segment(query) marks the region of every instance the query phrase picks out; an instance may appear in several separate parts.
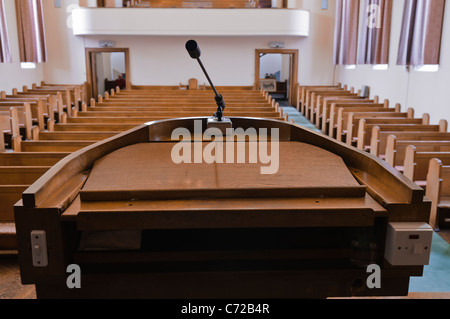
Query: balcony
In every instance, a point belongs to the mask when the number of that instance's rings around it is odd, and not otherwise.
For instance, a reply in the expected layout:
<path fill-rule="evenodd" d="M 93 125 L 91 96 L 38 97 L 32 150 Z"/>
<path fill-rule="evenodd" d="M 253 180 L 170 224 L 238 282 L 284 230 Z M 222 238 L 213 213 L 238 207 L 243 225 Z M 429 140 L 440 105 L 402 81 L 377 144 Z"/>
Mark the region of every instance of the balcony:
<path fill-rule="evenodd" d="M 309 36 L 310 15 L 308 11 L 292 9 L 225 9 L 203 8 L 77 8 L 72 13 L 74 35 L 142 35 L 165 36 L 284 36 L 305 37 Z"/>

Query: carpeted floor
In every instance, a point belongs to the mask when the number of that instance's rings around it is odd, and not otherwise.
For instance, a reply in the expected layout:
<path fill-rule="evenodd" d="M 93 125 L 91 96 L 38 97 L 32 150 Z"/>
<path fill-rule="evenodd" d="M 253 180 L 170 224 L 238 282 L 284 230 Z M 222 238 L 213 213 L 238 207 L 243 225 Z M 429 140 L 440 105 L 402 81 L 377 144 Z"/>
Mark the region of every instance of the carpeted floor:
<path fill-rule="evenodd" d="M 424 269 L 423 277 L 412 277 L 410 280 L 410 292 L 450 292 L 450 244 L 440 237 L 438 234 L 434 233 L 430 259 L 430 263 Z"/>

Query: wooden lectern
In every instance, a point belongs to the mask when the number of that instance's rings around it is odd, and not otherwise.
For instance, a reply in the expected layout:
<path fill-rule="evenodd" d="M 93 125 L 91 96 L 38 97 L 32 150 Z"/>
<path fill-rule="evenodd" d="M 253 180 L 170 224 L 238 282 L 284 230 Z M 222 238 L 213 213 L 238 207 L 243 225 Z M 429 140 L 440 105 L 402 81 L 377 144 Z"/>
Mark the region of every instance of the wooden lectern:
<path fill-rule="evenodd" d="M 23 284 L 35 284 L 38 298 L 187 298 L 315 298 L 361 296 L 394 296 L 407 295 L 410 276 L 422 276 L 423 266 L 392 266 L 384 259 L 387 225 L 391 222 L 428 222 L 431 203 L 424 198 L 424 191 L 381 160 L 369 154 L 297 125 L 279 121 L 249 118 L 231 118 L 237 138 L 212 141 L 206 130 L 207 118 L 187 118 L 151 122 L 85 148 L 64 158 L 23 193 L 23 198 L 15 207 L 21 276 Z M 44 231 L 48 265 L 36 267 L 31 235 L 33 231 Z M 380 289 L 371 289 L 366 286 L 367 268 L 372 263 L 381 267 L 382 285 Z M 80 266 L 82 285 L 80 289 L 67 287 L 67 266 L 73 264 Z M 262 174 L 262 168 L 268 168 L 273 163 L 272 173 Z M 179 128 L 186 135 L 173 134 Z M 266 160 L 270 153 L 272 163 Z"/>

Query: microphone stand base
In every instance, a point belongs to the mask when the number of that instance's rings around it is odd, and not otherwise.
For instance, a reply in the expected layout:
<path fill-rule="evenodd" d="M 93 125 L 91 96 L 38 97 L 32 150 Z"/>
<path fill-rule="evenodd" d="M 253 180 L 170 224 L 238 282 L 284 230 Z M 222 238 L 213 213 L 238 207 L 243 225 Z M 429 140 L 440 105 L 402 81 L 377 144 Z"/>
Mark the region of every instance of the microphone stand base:
<path fill-rule="evenodd" d="M 214 117 L 207 119 L 207 128 L 215 128 L 219 129 L 222 133 L 223 137 L 227 135 L 227 129 L 232 129 L 232 123 L 230 119 L 224 117 L 223 116 L 222 121 L 218 121 L 218 119 Z"/>

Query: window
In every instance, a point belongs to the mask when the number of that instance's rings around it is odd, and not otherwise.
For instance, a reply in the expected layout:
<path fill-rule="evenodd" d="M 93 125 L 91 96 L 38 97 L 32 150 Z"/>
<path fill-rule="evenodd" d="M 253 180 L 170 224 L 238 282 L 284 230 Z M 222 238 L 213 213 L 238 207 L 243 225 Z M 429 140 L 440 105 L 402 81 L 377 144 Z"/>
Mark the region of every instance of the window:
<path fill-rule="evenodd" d="M 334 65 L 355 65 L 357 61 L 358 28 L 359 8 L 359 0 L 336 0 L 336 18 L 335 27 L 334 50 Z"/>
<path fill-rule="evenodd" d="M 0 63 L 6 62 L 11 63 L 12 61 L 9 42 L 8 33 L 6 22 L 6 18 L 4 6 L 4 0 L 0 0 Z"/>
<path fill-rule="evenodd" d="M 16 0 L 16 10 L 19 42 L 20 60 L 22 62 L 31 62 L 35 63 L 46 62 L 46 54 L 45 37 L 43 16 L 42 7 L 42 0 Z"/>
<path fill-rule="evenodd" d="M 445 2 L 445 0 L 405 0 L 401 34 L 397 64 L 400 65 L 414 66 L 439 65 L 442 32 Z"/>
<path fill-rule="evenodd" d="M 365 0 L 364 13 L 364 17 L 361 26 L 361 36 L 359 48 L 358 64 L 368 64 L 375 65 L 374 69 L 380 70 L 384 68 L 389 62 L 390 37 L 393 1 L 394 0 Z M 378 66 L 383 64 L 383 67 Z"/>
<path fill-rule="evenodd" d="M 21 68 L 24 69 L 35 69 L 36 67 L 36 63 L 30 62 L 22 62 L 21 64 Z"/>
<path fill-rule="evenodd" d="M 416 66 L 414 67 L 414 71 L 423 72 L 437 72 L 439 69 L 439 65 L 425 65 L 421 66 Z"/>
<path fill-rule="evenodd" d="M 381 71 L 386 70 L 388 70 L 389 65 L 387 64 L 375 64 L 377 65 L 373 65 L 372 69 L 375 70 Z"/>

